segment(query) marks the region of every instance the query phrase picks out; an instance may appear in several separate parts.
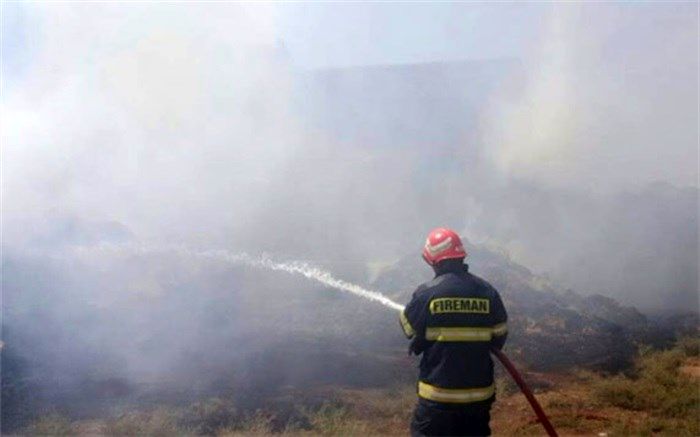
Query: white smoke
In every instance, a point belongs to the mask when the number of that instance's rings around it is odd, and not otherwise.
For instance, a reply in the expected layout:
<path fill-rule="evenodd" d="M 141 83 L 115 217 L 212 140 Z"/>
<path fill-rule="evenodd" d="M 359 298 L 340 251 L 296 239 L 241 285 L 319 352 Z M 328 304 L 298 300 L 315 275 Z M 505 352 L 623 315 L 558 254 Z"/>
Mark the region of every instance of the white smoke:
<path fill-rule="evenodd" d="M 625 284 L 629 303 L 668 304 L 668 289 L 684 297 L 697 288 L 697 240 L 687 237 L 698 221 L 686 213 L 685 193 L 679 208 L 671 189 L 667 201 L 651 209 L 645 197 L 622 204 L 614 196 L 603 205 L 568 188 L 598 189 L 608 194 L 656 179 L 682 184 L 696 183 L 697 16 L 694 5 L 552 5 L 545 31 L 522 62 L 526 74 L 509 64 L 466 63 L 374 68 L 309 74 L 295 70 L 276 27 L 274 5 L 249 3 L 92 3 L 6 3 L 3 7 L 24 10 L 23 70 L 3 83 L 2 128 L 3 341 L 36 364 L 48 385 L 79 382 L 96 372 L 142 381 L 168 373 L 179 374 L 185 386 L 205 373 L 217 377 L 232 369 L 247 347 L 258 347 L 294 331 L 295 339 L 347 339 L 357 344 L 402 342 L 400 330 L 381 309 L 310 287 L 305 278 L 397 311 L 403 307 L 388 297 L 363 286 L 369 263 L 385 265 L 412 252 L 418 259 L 425 232 L 437 225 L 471 229 L 467 235 L 508 246 L 520 262 L 541 272 L 559 271 L 580 290 L 619 296 Z M 289 273 L 293 276 L 250 273 L 233 265 Z M 12 51 L 3 51 L 3 74 L 7 69 Z M 660 252 L 665 262 L 644 268 Z M 99 244 L 104 242 L 144 241 L 148 244 Z M 77 262 L 66 254 L 79 245 Z M 650 234 L 667 243 L 648 244 Z"/>
<path fill-rule="evenodd" d="M 224 4 L 94 4 L 77 5 L 24 5 L 33 52 L 27 72 L 6 93 L 3 103 L 4 242 L 22 247 L 36 235 L 36 222 L 64 217 L 123 223 L 136 234 L 186 240 L 221 237 L 221 232 L 238 235 L 246 226 L 246 220 L 266 205 L 265 192 L 301 144 L 299 127 L 290 113 L 289 77 L 277 51 L 272 14 L 266 5 Z"/>
<path fill-rule="evenodd" d="M 697 78 L 698 20 L 694 5 L 654 3 L 640 9 L 628 4 L 595 5 L 576 3 L 551 5 L 540 36 L 523 60 L 524 77 L 518 77 L 502 89 L 483 113 L 482 135 L 489 154 L 499 172 L 507 178 L 519 178 L 549 187 L 594 191 L 607 194 L 639 187 L 657 180 L 680 185 L 698 186 Z"/>
<path fill-rule="evenodd" d="M 224 249 L 210 250 L 193 250 L 181 245 L 177 246 L 155 246 L 131 244 L 100 244 L 96 246 L 85 246 L 73 248 L 78 255 L 85 256 L 100 256 L 106 254 L 126 256 L 175 254 L 195 258 L 222 261 L 234 265 L 239 265 L 274 271 L 281 271 L 295 275 L 299 275 L 335 289 L 343 291 L 395 310 L 403 310 L 404 306 L 388 298 L 380 292 L 369 290 L 358 285 L 336 278 L 329 272 L 303 261 L 288 261 L 284 262 L 276 261 L 268 255 L 253 256 L 246 253 L 234 253 Z"/>
<path fill-rule="evenodd" d="M 481 104 L 455 116 L 452 109 L 473 104 L 472 65 L 464 64 L 445 76 L 441 64 L 418 68 L 354 69 L 314 81 L 292 69 L 268 4 L 96 4 L 74 5 L 30 3 L 17 6 L 26 9 L 29 59 L 24 76 L 3 89 L 3 243 L 6 257 L 40 246 L 74 244 L 75 235 L 93 242 L 112 239 L 97 231 L 89 239 L 80 233 L 92 224 L 114 224 L 137 241 L 169 242 L 195 247 L 227 247 L 252 253 L 274 253 L 282 259 L 308 259 L 325 269 L 252 257 L 248 264 L 290 271 L 369 298 L 395 309 L 397 304 L 327 274 L 330 270 L 353 282 L 365 281 L 368 263 L 388 264 L 409 253 L 418 254 L 426 231 L 439 224 L 471 231 L 466 235 L 508 246 L 520 262 L 540 272 L 560 271 L 557 278 L 568 278 L 572 270 L 584 280 L 571 281 L 576 290 L 621 296 L 618 262 L 634 271 L 636 258 L 621 254 L 628 241 L 607 243 L 619 228 L 601 231 L 601 224 L 614 223 L 618 213 L 599 214 L 600 207 L 582 197 L 553 196 L 548 187 L 602 188 L 610 192 L 657 178 L 683 183 L 697 175 L 694 163 L 695 108 L 695 15 L 683 13 L 687 5 L 662 8 L 652 15 L 627 6 L 552 5 L 548 26 L 524 63 L 524 83 L 497 83 L 486 110 Z M 629 293 L 628 303 L 637 303 L 669 286 L 668 277 L 686 277 L 698 269 L 675 262 L 650 276 L 648 291 Z M 342 138 L 309 113 L 328 110 L 331 121 L 356 132 L 354 137 Z M 636 235 L 664 235 L 673 224 L 644 225 L 629 240 L 646 241 Z M 612 267 L 594 283 L 586 279 L 597 266 L 579 267 L 593 259 Z M 339 104 L 314 108 L 315 92 Z M 461 117 L 471 111 L 484 116 L 480 127 Z M 630 39 L 621 48 L 618 28 Z M 631 50 L 637 38 L 644 50 Z M 21 294 L 36 284 L 22 284 Z M 157 284 L 163 290 L 175 284 Z"/>

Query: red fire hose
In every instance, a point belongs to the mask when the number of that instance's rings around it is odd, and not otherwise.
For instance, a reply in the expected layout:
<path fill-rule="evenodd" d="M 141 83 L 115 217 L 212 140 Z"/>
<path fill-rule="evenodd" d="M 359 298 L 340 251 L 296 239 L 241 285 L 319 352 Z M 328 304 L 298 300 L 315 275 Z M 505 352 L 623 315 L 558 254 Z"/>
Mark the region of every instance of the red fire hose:
<path fill-rule="evenodd" d="M 557 433 L 538 402 L 529 388 L 513 364 L 503 352 L 495 348 L 494 347 L 491 351 L 500 361 L 512 377 L 529 402 L 537 416 L 540 422 L 550 437 L 558 437 Z"/>

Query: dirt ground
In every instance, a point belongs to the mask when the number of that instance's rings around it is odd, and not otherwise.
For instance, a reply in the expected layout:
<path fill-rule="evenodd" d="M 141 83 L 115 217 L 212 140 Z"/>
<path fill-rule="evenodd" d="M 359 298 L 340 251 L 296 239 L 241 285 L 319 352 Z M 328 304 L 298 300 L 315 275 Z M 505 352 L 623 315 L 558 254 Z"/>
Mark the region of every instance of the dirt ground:
<path fill-rule="evenodd" d="M 525 377 L 560 436 L 579 435 L 602 437 L 618 435 L 691 435 L 699 426 L 687 423 L 689 419 L 655 416 L 649 411 L 620 408 L 600 400 L 595 394 L 595 387 L 605 380 L 602 376 L 588 372 L 574 372 L 557 374 L 529 373 Z M 305 394 L 314 398 L 331 400 L 326 406 L 306 411 L 307 422 L 305 426 L 274 428 L 271 416 L 263 414 L 245 420 L 246 424 L 234 424 L 231 428 L 220 428 L 215 434 L 222 436 L 285 434 L 290 435 L 407 435 L 410 417 L 416 401 L 415 388 L 403 383 L 392 388 L 373 389 L 322 387 Z M 99 436 L 104 435 L 192 435 L 191 431 L 174 425 L 172 413 L 165 409 L 159 409 L 153 412 L 136 414 L 114 421 L 88 420 L 69 423 L 61 419 L 47 420 L 43 428 L 35 428 L 34 434 Z M 497 400 L 493 407 L 491 427 L 494 436 L 533 436 L 546 435 L 525 397 L 510 379 L 501 376 L 497 382 Z M 700 359 L 693 357 L 682 362 L 676 374 L 689 384 L 695 384 L 700 391 Z M 292 394 L 292 399 L 303 399 Z"/>

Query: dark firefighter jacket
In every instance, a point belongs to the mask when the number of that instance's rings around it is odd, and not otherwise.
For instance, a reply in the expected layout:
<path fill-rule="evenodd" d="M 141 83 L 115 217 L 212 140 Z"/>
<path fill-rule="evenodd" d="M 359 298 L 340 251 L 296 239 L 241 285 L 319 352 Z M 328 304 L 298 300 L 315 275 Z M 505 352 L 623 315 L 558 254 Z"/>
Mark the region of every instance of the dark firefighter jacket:
<path fill-rule="evenodd" d="M 463 407 L 467 404 L 475 408 L 488 407 L 493 401 L 495 392 L 494 388 L 493 365 L 489 351 L 491 347 L 503 348 L 507 334 L 507 314 L 498 292 L 486 281 L 468 272 L 468 265 L 450 262 L 436 271 L 436 278 L 419 286 L 400 317 L 403 330 L 407 337 L 412 339 L 409 351 L 417 355 L 422 353 L 419 376 L 418 391 L 419 398 L 431 404 L 436 402 L 444 407 L 451 405 Z"/>

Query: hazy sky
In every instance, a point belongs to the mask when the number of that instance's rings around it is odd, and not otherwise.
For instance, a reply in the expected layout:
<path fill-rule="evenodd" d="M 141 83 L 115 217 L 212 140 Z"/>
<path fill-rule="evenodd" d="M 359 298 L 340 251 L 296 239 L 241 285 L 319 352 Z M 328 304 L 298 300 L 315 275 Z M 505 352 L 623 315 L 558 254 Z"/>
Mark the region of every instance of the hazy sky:
<path fill-rule="evenodd" d="M 307 68 L 337 66 L 408 63 L 452 60 L 521 57 L 536 36 L 550 6 L 545 4 L 513 5 L 509 4 L 439 3 L 377 3 L 373 4 L 335 3 L 325 4 L 295 3 L 279 5 L 277 12 L 280 33 L 295 65 Z"/>
<path fill-rule="evenodd" d="M 519 58 L 526 56 L 538 39 L 553 8 L 562 9 L 581 7 L 577 4 L 555 3 L 412 3 L 324 3 L 300 2 L 256 6 L 258 14 L 269 16 L 274 24 L 276 36 L 289 52 L 293 64 L 301 68 L 315 68 L 360 65 L 409 63 L 466 59 Z M 588 10 L 613 15 L 618 25 L 618 31 L 606 52 L 612 56 L 617 51 L 636 46 L 641 50 L 648 42 L 638 32 L 646 27 L 688 25 L 688 18 L 695 22 L 695 2 L 630 2 L 624 3 L 586 4 Z M 42 20 L 34 12 L 37 5 L 5 2 L 3 6 L 3 65 L 6 75 L 21 75 L 36 52 L 42 29 Z M 192 6 L 181 3 L 161 6 L 174 12 Z M 138 14 L 138 5 L 119 5 L 121 11 L 130 10 Z M 126 34 L 134 29 L 125 29 Z"/>
<path fill-rule="evenodd" d="M 583 13 L 589 21 L 576 37 L 584 40 L 606 35 L 606 47 L 601 56 L 614 57 L 627 52 L 639 52 L 660 42 L 653 39 L 658 31 L 676 32 L 682 30 L 697 31 L 697 18 L 695 2 L 622 2 L 584 3 L 542 2 L 525 4 L 476 2 L 456 3 L 341 3 L 320 4 L 308 3 L 295 3 L 276 5 L 273 10 L 278 33 L 290 53 L 293 64 L 306 68 L 356 65 L 410 63 L 470 59 L 515 58 L 527 58 L 546 36 L 547 28 L 552 14 Z M 614 32 L 598 36 L 600 30 L 604 32 L 614 23 Z"/>
<path fill-rule="evenodd" d="M 551 5 L 541 4 L 528 4 L 524 5 L 502 4 L 491 5 L 467 3 L 448 4 L 384 3 L 368 4 L 339 2 L 322 4 L 306 3 L 291 3 L 271 5 L 264 12 L 271 15 L 276 23 L 278 36 L 289 52 L 293 63 L 301 68 L 377 64 L 409 63 L 444 60 L 513 57 L 521 57 L 537 32 Z M 3 23 L 4 66 L 11 73 L 23 70 L 34 52 L 37 33 L 43 25 L 32 12 L 35 6 L 19 3 L 5 3 Z M 174 4 L 168 8 L 180 9 L 188 5 Z M 122 9 L 135 9 L 135 5 L 122 5 Z"/>

